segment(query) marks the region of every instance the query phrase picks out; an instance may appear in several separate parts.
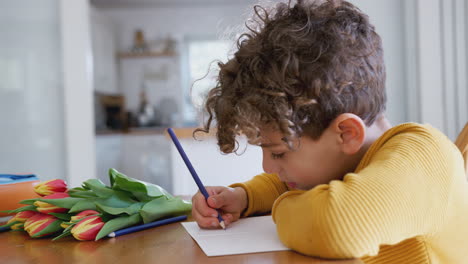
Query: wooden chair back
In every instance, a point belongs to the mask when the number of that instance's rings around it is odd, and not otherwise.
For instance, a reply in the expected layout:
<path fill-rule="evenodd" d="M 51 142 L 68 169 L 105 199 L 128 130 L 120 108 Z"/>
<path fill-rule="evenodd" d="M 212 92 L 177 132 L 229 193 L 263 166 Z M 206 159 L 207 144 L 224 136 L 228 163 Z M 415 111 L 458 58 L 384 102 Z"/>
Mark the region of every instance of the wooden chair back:
<path fill-rule="evenodd" d="M 467 179 L 468 177 L 468 123 L 467 123 L 458 136 L 455 142 L 455 144 L 459 149 L 461 152 L 465 162 L 465 171 L 467 175 Z"/>

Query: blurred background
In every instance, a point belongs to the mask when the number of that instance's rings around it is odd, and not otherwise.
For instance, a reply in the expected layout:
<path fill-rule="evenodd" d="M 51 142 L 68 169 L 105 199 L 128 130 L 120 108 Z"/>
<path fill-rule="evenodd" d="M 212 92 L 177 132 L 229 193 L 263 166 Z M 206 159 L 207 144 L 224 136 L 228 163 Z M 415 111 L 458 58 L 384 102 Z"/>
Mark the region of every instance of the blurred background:
<path fill-rule="evenodd" d="M 88 178 L 98 178 L 108 184 L 107 169 L 115 168 L 131 177 L 158 184 L 175 194 L 194 194 L 196 186 L 182 161 L 165 132 L 165 128 L 170 126 L 174 128 L 205 185 L 226 185 L 233 182 L 244 181 L 261 172 L 261 150 L 257 147 L 246 147 L 245 140 L 240 139 L 243 155 L 221 155 L 212 134 L 199 141 L 193 140 L 191 133 L 203 117 L 198 110 L 206 93 L 214 84 L 216 72 L 214 60 L 226 61 L 232 51 L 235 37 L 244 29 L 243 23 L 250 15 L 256 1 L 246 0 L 26 0 L 0 1 L 0 140 L 0 173 L 35 173 L 43 180 L 58 178 L 66 179 L 73 188 Z M 453 140 L 468 120 L 467 57 L 468 2 L 464 0 L 351 0 L 369 16 L 383 40 L 387 71 L 388 117 L 393 124 L 411 121 L 432 124 Z"/>

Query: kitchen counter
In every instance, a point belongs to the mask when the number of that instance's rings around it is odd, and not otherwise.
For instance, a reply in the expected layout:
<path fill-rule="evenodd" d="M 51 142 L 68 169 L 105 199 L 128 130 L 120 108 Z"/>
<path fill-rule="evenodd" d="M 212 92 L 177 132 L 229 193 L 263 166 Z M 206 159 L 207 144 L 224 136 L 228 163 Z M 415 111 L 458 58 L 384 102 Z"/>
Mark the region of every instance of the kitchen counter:
<path fill-rule="evenodd" d="M 141 127 L 139 128 L 131 128 L 127 131 L 117 130 L 104 130 L 96 131 L 96 136 L 117 135 L 124 135 L 122 136 L 129 135 L 164 135 L 168 136 L 166 131 L 167 127 Z M 175 133 L 179 139 L 184 138 L 193 138 L 192 134 L 197 127 L 177 127 L 173 129 Z M 200 138 L 205 138 L 208 136 L 215 136 L 215 132 L 210 132 L 208 135 L 202 132 L 197 135 L 199 139 Z"/>

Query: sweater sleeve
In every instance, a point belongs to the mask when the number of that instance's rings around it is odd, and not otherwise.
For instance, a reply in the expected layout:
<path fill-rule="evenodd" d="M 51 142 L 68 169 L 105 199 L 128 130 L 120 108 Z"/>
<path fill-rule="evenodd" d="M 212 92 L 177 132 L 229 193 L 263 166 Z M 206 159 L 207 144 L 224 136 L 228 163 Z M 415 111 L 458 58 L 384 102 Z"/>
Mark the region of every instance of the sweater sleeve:
<path fill-rule="evenodd" d="M 284 244 L 292 249 L 307 255 L 329 258 L 356 258 L 377 255 L 381 244 L 393 245 L 413 236 L 432 234 L 445 219 L 449 197 L 451 181 L 454 175 L 460 172 L 458 163 L 462 162 L 453 145 L 441 134 L 434 137 L 427 130 L 416 133 L 404 133 L 395 135 L 384 142 L 371 147 L 359 165 L 356 173 L 348 173 L 342 181 L 333 181 L 328 184 L 319 185 L 308 191 L 290 191 L 278 198 L 273 207 L 272 213 L 280 239 Z"/>
<path fill-rule="evenodd" d="M 248 198 L 248 207 L 244 212 L 242 216 L 247 216 L 259 214 L 263 214 L 271 212 L 272 207 L 274 202 L 280 195 L 288 190 L 286 185 L 282 182 L 279 179 L 276 174 L 268 174 L 264 173 L 254 177 L 254 178 L 249 181 L 242 183 L 238 183 L 230 185 L 230 187 L 240 187 L 244 188 L 247 194 Z"/>

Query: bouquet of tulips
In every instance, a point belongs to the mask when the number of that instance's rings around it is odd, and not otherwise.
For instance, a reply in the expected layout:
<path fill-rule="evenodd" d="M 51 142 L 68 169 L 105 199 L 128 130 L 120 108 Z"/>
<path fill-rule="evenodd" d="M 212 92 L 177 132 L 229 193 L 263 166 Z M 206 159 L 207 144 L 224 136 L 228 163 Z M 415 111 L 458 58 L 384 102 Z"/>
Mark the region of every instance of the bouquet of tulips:
<path fill-rule="evenodd" d="M 27 206 L 6 212 L 15 214 L 3 227 L 8 227 L 12 230 L 25 230 L 33 239 L 48 236 L 55 236 L 54 240 L 70 235 L 79 240 L 98 240 L 117 230 L 137 224 L 150 222 L 167 217 L 185 214 L 191 210 L 191 203 L 171 195 L 160 186 L 133 179 L 113 169 L 109 169 L 111 187 L 104 185 L 100 180 L 94 179 L 87 180 L 79 187 L 68 189 L 66 183 L 62 180 L 58 179 L 42 182 L 34 187 L 36 193 L 43 197 L 20 201 Z"/>

